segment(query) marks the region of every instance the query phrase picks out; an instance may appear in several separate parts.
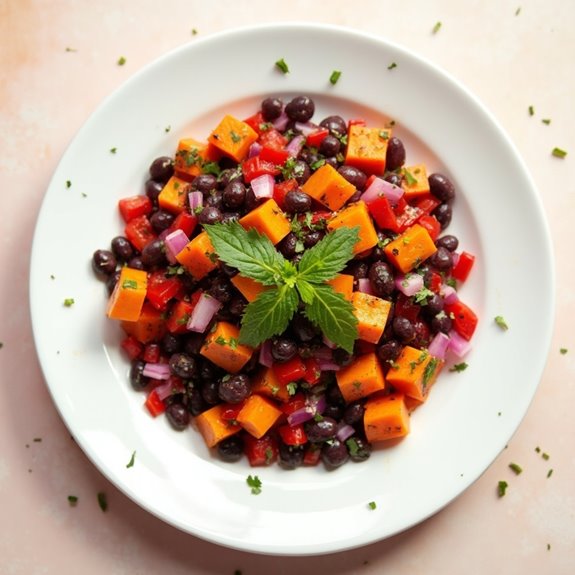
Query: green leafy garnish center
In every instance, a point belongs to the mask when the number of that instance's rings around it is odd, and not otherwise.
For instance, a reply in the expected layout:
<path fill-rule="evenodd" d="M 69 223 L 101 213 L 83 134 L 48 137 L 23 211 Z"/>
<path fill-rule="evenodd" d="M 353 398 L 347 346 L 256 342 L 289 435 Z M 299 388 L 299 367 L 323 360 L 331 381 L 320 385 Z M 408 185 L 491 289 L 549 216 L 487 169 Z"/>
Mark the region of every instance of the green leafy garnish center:
<path fill-rule="evenodd" d="M 205 229 L 220 260 L 238 269 L 239 273 L 271 288 L 264 291 L 246 307 L 240 331 L 240 343 L 254 347 L 273 336 L 284 333 L 297 310 L 303 305 L 303 314 L 324 333 L 329 340 L 351 353 L 357 334 L 357 322 L 352 305 L 326 282 L 334 278 L 353 257 L 353 248 L 358 239 L 358 228 L 341 227 L 328 234 L 314 246 L 306 251 L 297 265 L 287 260 L 275 248 L 268 237 L 252 229 L 247 232 L 237 221 L 224 224 L 205 225 Z"/>

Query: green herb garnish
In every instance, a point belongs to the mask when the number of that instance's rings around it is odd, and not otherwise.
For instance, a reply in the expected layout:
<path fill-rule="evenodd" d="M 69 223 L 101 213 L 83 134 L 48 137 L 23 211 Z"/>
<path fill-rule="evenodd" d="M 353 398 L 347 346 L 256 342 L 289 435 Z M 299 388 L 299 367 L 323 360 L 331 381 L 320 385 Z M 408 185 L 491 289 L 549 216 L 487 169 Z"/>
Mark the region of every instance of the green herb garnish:
<path fill-rule="evenodd" d="M 372 510 L 375 510 L 377 506 L 375 501 L 371 501 L 368 503 L 368 507 Z"/>
<path fill-rule="evenodd" d="M 510 463 L 509 466 L 510 469 L 517 475 L 521 474 L 523 470 L 518 464 L 514 463 Z"/>
<path fill-rule="evenodd" d="M 283 257 L 275 248 L 268 238 L 254 230 L 246 231 L 237 221 L 224 224 L 205 225 L 205 229 L 220 260 L 238 269 L 241 274 L 272 288 L 263 292 L 246 307 L 241 326 L 239 342 L 254 347 L 273 336 L 284 332 L 302 302 L 304 308 L 302 313 L 314 324 L 319 327 L 330 341 L 351 353 L 357 334 L 357 321 L 350 303 L 325 283 L 336 276 L 353 256 L 353 249 L 358 237 L 358 229 L 343 227 L 328 234 L 314 246 L 305 252 L 297 266 Z"/>
<path fill-rule="evenodd" d="M 462 363 L 455 364 L 448 370 L 451 372 L 461 372 L 468 368 L 468 364 L 464 362 L 460 362 Z"/>
<path fill-rule="evenodd" d="M 505 481 L 499 481 L 498 484 L 498 493 L 499 497 L 503 497 L 506 493 L 506 490 L 508 486 L 508 483 Z"/>
<path fill-rule="evenodd" d="M 442 24 L 439 20 L 434 26 L 432 30 L 432 34 L 436 34 L 440 29 L 441 28 Z"/>
<path fill-rule="evenodd" d="M 72 182 L 69 180 L 67 180 L 66 183 L 66 188 L 68 189 L 72 186 Z"/>
<path fill-rule="evenodd" d="M 551 123 L 551 119 L 545 118 L 541 120 L 543 124 L 548 125 L 552 124 Z"/>
<path fill-rule="evenodd" d="M 134 466 L 135 461 L 136 451 L 133 451 L 133 452 L 129 461 L 126 465 L 126 468 L 130 468 Z"/>
<path fill-rule="evenodd" d="M 495 323 L 503 330 L 506 331 L 509 329 L 508 325 L 503 317 L 499 315 L 494 318 Z"/>
<path fill-rule="evenodd" d="M 568 353 L 568 349 L 566 348 L 560 348 L 560 354 L 564 355 Z"/>
<path fill-rule="evenodd" d="M 117 148 L 115 147 L 113 147 L 110 149 L 110 153 L 115 154 L 117 153 Z"/>
<path fill-rule="evenodd" d="M 424 287 L 418 291 L 414 296 L 414 302 L 422 305 L 426 305 L 427 303 L 427 298 L 433 296 L 434 292 L 425 287 Z"/>
<path fill-rule="evenodd" d="M 289 68 L 286 62 L 285 61 L 283 57 L 275 62 L 275 65 L 282 73 L 287 74 L 289 73 Z"/>
<path fill-rule="evenodd" d="M 534 108 L 531 104 L 528 108 L 528 112 L 530 116 L 533 116 L 535 112 L 534 109 Z"/>
<path fill-rule="evenodd" d="M 68 502 L 69 502 L 70 506 L 75 507 L 78 501 L 78 497 L 73 495 L 69 495 L 67 498 Z"/>
<path fill-rule="evenodd" d="M 408 170 L 404 169 L 403 172 L 404 177 L 406 181 L 409 186 L 417 185 L 418 181 Z"/>
<path fill-rule="evenodd" d="M 553 472 L 553 469 L 549 469 L 548 473 L 547 474 L 547 478 L 550 478 Z"/>
<path fill-rule="evenodd" d="M 66 307 L 71 307 L 75 302 L 73 298 L 67 298 L 65 299 L 64 300 L 63 305 Z"/>
<path fill-rule="evenodd" d="M 332 85 L 335 85 L 338 81 L 341 76 L 341 71 L 337 70 L 334 70 L 330 76 L 329 80 Z"/>
<path fill-rule="evenodd" d="M 97 494 L 97 498 L 98 504 L 100 508 L 103 512 L 106 512 L 108 508 L 108 505 L 106 493 L 102 492 L 98 492 Z"/>
<path fill-rule="evenodd" d="M 255 495 L 259 494 L 261 493 L 261 489 L 262 483 L 258 476 L 256 475 L 253 476 L 249 474 L 246 480 L 247 485 L 251 488 L 251 493 Z"/>
<path fill-rule="evenodd" d="M 117 65 L 121 66 L 125 65 L 126 61 L 126 58 L 123 56 L 122 56 L 118 59 L 117 64 Z"/>
<path fill-rule="evenodd" d="M 552 155 L 555 157 L 563 159 L 564 158 L 567 156 L 567 152 L 561 148 L 555 147 L 552 151 Z"/>
<path fill-rule="evenodd" d="M 397 67 L 397 63 L 396 62 L 392 62 L 392 63 L 388 65 L 387 69 L 390 70 L 391 70 Z"/>

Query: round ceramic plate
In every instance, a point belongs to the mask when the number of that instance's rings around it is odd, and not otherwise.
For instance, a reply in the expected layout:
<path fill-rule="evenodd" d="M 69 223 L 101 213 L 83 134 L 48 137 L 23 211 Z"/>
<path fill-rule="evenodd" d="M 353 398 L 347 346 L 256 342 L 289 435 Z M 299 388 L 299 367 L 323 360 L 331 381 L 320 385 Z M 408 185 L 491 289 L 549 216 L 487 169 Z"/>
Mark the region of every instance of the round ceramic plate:
<path fill-rule="evenodd" d="M 333 27 L 310 25 L 273 25 L 229 32 L 195 41 L 166 55 L 139 72 L 100 106 L 71 143 L 52 179 L 37 224 L 31 267 L 31 306 L 37 350 L 54 403 L 79 444 L 100 471 L 133 500 L 163 520 L 187 532 L 230 547 L 271 554 L 316 554 L 348 549 L 386 538 L 426 519 L 463 492 L 489 466 L 517 428 L 535 392 L 547 356 L 553 313 L 553 270 L 550 240 L 537 192 L 513 145 L 485 108 L 454 79 L 404 49 L 376 37 Z M 247 463 L 224 464 L 209 452 L 195 429 L 175 433 L 163 418 L 153 419 L 143 407 L 143 395 L 132 390 L 127 380 L 128 362 L 120 351 L 121 329 L 105 317 L 106 290 L 90 269 L 91 254 L 123 230 L 116 206 L 119 198 L 142 192 L 148 166 L 156 156 L 174 154 L 179 137 L 205 138 L 226 112 L 242 118 L 255 112 L 264 96 L 277 95 L 285 100 L 301 93 L 316 100 L 315 121 L 335 112 L 346 118 L 362 117 L 375 126 L 395 121 L 394 133 L 404 140 L 410 164 L 424 162 L 430 170 L 450 175 L 458 190 L 450 232 L 459 236 L 462 248 L 478 256 L 472 275 L 460 291 L 460 297 L 479 313 L 480 321 L 464 373 L 443 371 L 426 404 L 412 415 L 412 434 L 392 447 L 376 449 L 369 461 L 328 472 L 322 466 L 286 471 L 278 467 L 250 469 Z M 245 477 L 256 473 L 263 484 L 260 495 L 252 494 Z M 503 314 L 510 328 L 503 332 L 493 320 Z M 285 75 L 273 64 L 282 57 L 290 68 Z M 342 72 L 335 86 L 329 80 L 334 69 Z M 70 308 L 62 304 L 67 297 L 75 300 Z M 135 451 L 135 465 L 126 466 Z"/>

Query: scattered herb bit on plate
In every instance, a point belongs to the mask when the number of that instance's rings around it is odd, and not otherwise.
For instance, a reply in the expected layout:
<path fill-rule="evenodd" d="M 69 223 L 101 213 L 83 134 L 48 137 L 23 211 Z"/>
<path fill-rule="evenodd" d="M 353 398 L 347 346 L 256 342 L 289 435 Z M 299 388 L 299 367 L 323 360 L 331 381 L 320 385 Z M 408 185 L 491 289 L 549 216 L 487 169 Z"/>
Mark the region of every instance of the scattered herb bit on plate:
<path fill-rule="evenodd" d="M 117 61 L 117 65 L 120 66 L 121 66 L 125 65 L 126 61 L 126 58 L 123 56 L 121 56 Z"/>
<path fill-rule="evenodd" d="M 332 85 L 334 85 L 337 83 L 341 76 L 342 72 L 338 70 L 334 70 L 331 74 L 329 80 Z"/>
<path fill-rule="evenodd" d="M 547 478 L 550 478 L 553 472 L 553 471 L 552 467 L 551 470 L 550 468 L 547 474 Z"/>
<path fill-rule="evenodd" d="M 285 74 L 289 73 L 289 68 L 286 62 L 285 62 L 284 58 L 281 58 L 275 62 L 275 66 L 283 73 Z"/>
<path fill-rule="evenodd" d="M 552 155 L 555 157 L 562 159 L 564 159 L 567 155 L 567 151 L 564 150 L 558 147 L 554 147 L 552 151 Z"/>
<path fill-rule="evenodd" d="M 568 353 L 568 349 L 566 348 L 560 348 L 560 350 L 559 350 L 561 355 L 564 355 Z"/>
<path fill-rule="evenodd" d="M 74 305 L 75 301 L 74 298 L 68 298 L 64 299 L 63 305 L 66 307 L 70 307 Z"/>
<path fill-rule="evenodd" d="M 506 331 L 509 329 L 508 325 L 503 317 L 504 316 L 499 315 L 494 318 L 495 323 L 504 331 Z"/>
<path fill-rule="evenodd" d="M 518 16 L 520 14 L 521 10 L 521 6 L 520 6 L 516 9 L 515 14 L 515 16 Z"/>
<path fill-rule="evenodd" d="M 541 120 L 542 123 L 546 125 L 550 125 L 551 123 L 551 119 L 547 118 L 545 118 Z"/>
<path fill-rule="evenodd" d="M 136 450 L 135 452 L 134 450 L 129 461 L 126 465 L 126 468 L 130 468 L 134 466 L 136 454 Z"/>
<path fill-rule="evenodd" d="M 508 483 L 507 482 L 502 480 L 498 482 L 497 488 L 498 496 L 501 497 L 505 496 L 508 485 Z"/>
<path fill-rule="evenodd" d="M 258 476 L 256 475 L 253 476 L 249 474 L 246 480 L 247 485 L 251 488 L 251 493 L 255 495 L 260 494 L 261 492 L 262 483 Z"/>
<path fill-rule="evenodd" d="M 117 153 L 117 148 L 115 147 L 113 147 L 109 149 L 110 153 L 115 154 Z"/>
<path fill-rule="evenodd" d="M 392 63 L 388 65 L 387 69 L 390 70 L 392 70 L 397 67 L 397 63 L 396 62 L 392 62 Z"/>
<path fill-rule="evenodd" d="M 372 510 L 375 510 L 377 506 L 377 505 L 375 501 L 371 501 L 368 503 L 368 507 Z"/>
<path fill-rule="evenodd" d="M 461 372 L 467 369 L 468 365 L 465 361 L 460 363 L 455 364 L 448 370 L 451 372 Z"/>
<path fill-rule="evenodd" d="M 191 33 L 194 36 L 198 34 L 198 30 L 196 28 L 192 28 Z"/>
<path fill-rule="evenodd" d="M 528 110 L 529 116 L 533 116 L 535 113 L 534 107 L 531 104 L 528 108 Z"/>
<path fill-rule="evenodd" d="M 434 34 L 438 33 L 441 28 L 442 24 L 442 22 L 441 21 L 437 21 L 434 26 L 432 30 L 433 35 Z"/>
<path fill-rule="evenodd" d="M 72 186 L 72 182 L 69 180 L 67 180 L 66 183 L 66 188 L 68 189 Z"/>

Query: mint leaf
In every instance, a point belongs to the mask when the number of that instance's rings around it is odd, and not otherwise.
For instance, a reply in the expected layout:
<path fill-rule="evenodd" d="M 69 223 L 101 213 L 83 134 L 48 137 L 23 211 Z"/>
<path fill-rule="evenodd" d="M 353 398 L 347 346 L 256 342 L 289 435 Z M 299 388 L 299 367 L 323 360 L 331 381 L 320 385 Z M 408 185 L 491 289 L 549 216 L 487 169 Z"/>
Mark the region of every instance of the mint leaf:
<path fill-rule="evenodd" d="M 320 328 L 328 339 L 348 352 L 352 354 L 354 342 L 357 337 L 357 319 L 353 312 L 353 306 L 340 294 L 335 292 L 330 285 L 315 285 L 314 290 L 314 299 L 305 307 L 304 314 L 309 320 Z"/>
<path fill-rule="evenodd" d="M 295 289 L 285 284 L 279 287 L 262 292 L 255 300 L 248 304 L 244 313 L 239 339 L 240 343 L 255 347 L 266 340 L 285 331 L 298 307 L 299 299 Z"/>
<path fill-rule="evenodd" d="M 315 287 L 308 282 L 304 280 L 298 280 L 297 284 L 297 288 L 299 293 L 302 300 L 305 304 L 311 304 L 314 298 L 315 294 Z"/>
<path fill-rule="evenodd" d="M 332 279 L 344 268 L 347 263 L 353 256 L 353 248 L 358 240 L 359 232 L 359 227 L 350 228 L 346 227 L 341 227 L 328 234 L 314 246 L 304 253 L 298 267 L 299 271 L 298 278 L 298 283 L 301 279 L 315 283 L 321 283 Z"/>
<path fill-rule="evenodd" d="M 254 280 L 264 285 L 273 285 L 278 283 L 282 276 L 282 272 L 285 260 L 265 235 L 261 235 L 254 229 L 247 231 L 237 222 L 231 222 L 226 224 L 219 224 L 205 225 L 204 227 L 220 260 L 238 269 L 241 274 Z"/>

